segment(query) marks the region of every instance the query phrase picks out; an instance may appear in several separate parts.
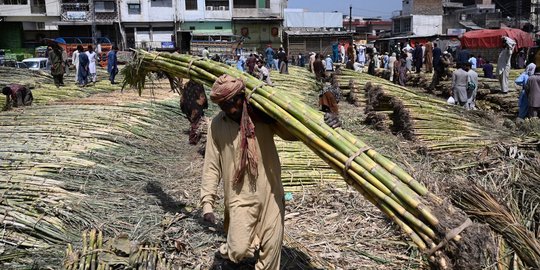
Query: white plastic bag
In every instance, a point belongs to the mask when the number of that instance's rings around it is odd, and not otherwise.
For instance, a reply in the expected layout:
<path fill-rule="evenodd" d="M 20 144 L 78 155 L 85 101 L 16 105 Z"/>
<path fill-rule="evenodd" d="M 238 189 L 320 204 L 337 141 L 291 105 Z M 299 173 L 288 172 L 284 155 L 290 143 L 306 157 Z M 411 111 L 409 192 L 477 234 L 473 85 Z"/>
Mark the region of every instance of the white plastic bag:
<path fill-rule="evenodd" d="M 455 105 L 456 104 L 455 100 L 452 96 L 448 98 L 447 103 L 450 105 Z"/>

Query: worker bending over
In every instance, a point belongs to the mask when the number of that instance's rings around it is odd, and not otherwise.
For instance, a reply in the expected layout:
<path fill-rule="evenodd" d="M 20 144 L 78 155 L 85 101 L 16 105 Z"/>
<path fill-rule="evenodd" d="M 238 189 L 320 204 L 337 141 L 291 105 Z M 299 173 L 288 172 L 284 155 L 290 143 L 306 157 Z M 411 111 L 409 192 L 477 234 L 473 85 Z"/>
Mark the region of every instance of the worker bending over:
<path fill-rule="evenodd" d="M 6 96 L 6 102 L 3 110 L 8 110 L 12 107 L 29 106 L 33 103 L 33 96 L 31 90 L 22 85 L 18 84 L 11 84 L 2 88 L 2 94 Z"/>

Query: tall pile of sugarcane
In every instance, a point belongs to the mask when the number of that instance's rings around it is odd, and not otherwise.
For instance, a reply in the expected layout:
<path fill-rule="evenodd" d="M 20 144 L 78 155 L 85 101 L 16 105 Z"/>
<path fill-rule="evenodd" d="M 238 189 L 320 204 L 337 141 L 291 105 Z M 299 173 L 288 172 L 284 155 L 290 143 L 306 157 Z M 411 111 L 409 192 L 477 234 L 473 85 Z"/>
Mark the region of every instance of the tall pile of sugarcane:
<path fill-rule="evenodd" d="M 495 125 L 473 112 L 467 112 L 454 106 L 449 105 L 444 101 L 392 83 L 383 79 L 361 73 L 357 73 L 344 69 L 343 74 L 356 77 L 364 89 L 367 97 L 366 106 L 366 121 L 381 128 L 390 130 L 403 136 L 407 139 L 421 141 L 428 151 L 436 153 L 458 152 L 462 153 L 474 151 L 485 146 L 496 142 L 507 133 L 491 127 Z"/>
<path fill-rule="evenodd" d="M 517 116 L 518 112 L 518 100 L 522 87 L 520 86 L 516 86 L 513 82 L 523 70 L 521 69 L 518 70 L 512 69 L 509 77 L 510 89 L 511 91 L 507 94 L 500 94 L 500 85 L 498 79 L 484 78 L 481 69 L 477 69 L 479 80 L 476 105 L 480 110 L 500 112 L 509 116 Z M 417 87 L 424 89 L 430 89 L 433 73 L 423 73 L 418 74 L 412 72 L 407 74 L 407 86 Z M 441 80 L 435 88 L 430 90 L 431 93 L 444 98 L 448 98 L 451 94 L 452 89 L 452 79 L 451 77 L 444 80 Z M 377 69 L 375 75 L 388 80 L 390 73 L 387 69 Z"/>
<path fill-rule="evenodd" d="M 335 75 L 339 83 L 343 95 L 347 97 L 348 102 L 355 105 L 356 107 L 365 108 L 366 100 L 366 96 L 360 78 L 356 76 L 347 70 L 342 70 L 340 73 L 336 72 Z"/>
<path fill-rule="evenodd" d="M 212 85 L 217 78 L 223 74 L 241 78 L 246 83 L 246 95 L 250 104 L 275 119 L 281 125 L 286 128 L 343 176 L 346 182 L 360 192 L 399 226 L 421 250 L 425 252 L 432 263 L 443 269 L 477 269 L 488 263 L 483 254 L 468 251 L 477 250 L 481 246 L 488 245 L 491 240 L 487 231 L 477 224 L 470 224 L 467 215 L 437 197 L 396 164 L 367 145 L 350 133 L 340 128 L 333 129 L 324 123 L 323 114 L 316 109 L 301 102 L 287 93 L 266 85 L 261 85 L 260 81 L 227 65 L 186 55 L 136 51 L 135 61 L 122 70 L 125 77 L 124 85 L 129 85 L 143 91 L 147 74 L 157 71 L 165 72 L 172 76 L 185 77 L 208 86 Z"/>

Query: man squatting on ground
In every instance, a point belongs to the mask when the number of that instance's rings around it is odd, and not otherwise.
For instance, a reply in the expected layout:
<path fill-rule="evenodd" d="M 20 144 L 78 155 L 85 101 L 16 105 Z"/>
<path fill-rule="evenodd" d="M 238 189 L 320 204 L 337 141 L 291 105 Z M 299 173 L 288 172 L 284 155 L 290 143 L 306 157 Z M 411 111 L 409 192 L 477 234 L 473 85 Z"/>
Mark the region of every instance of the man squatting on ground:
<path fill-rule="evenodd" d="M 30 106 L 33 101 L 33 96 L 31 90 L 22 85 L 18 84 L 11 84 L 2 88 L 2 94 L 6 96 L 6 102 L 3 110 L 8 110 L 12 107 L 26 106 Z"/>
<path fill-rule="evenodd" d="M 218 104 L 222 111 L 212 120 L 208 131 L 201 191 L 201 202 L 204 220 L 214 223 L 216 218 L 213 213 L 219 181 L 223 181 L 224 191 L 225 215 L 224 227 L 227 234 L 227 242 L 218 249 L 217 255 L 234 263 L 238 263 L 251 257 L 258 251 L 258 256 L 255 269 L 279 269 L 283 235 L 284 213 L 284 190 L 280 179 L 281 171 L 279 159 L 273 138 L 274 133 L 286 140 L 297 140 L 294 136 L 268 116 L 248 105 L 245 95 L 245 86 L 243 80 L 224 75 L 217 79 L 212 88 L 210 96 L 211 101 Z M 337 114 L 328 114 L 324 121 L 335 129 L 340 123 Z"/>

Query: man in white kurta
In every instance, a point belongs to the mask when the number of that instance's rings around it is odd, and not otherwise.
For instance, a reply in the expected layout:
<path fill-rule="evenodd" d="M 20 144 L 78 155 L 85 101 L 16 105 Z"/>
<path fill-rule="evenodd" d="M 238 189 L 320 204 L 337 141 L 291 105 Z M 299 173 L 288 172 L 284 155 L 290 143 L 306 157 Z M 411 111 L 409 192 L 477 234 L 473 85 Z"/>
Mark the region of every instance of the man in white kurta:
<path fill-rule="evenodd" d="M 74 50 L 72 54 L 72 63 L 75 67 L 76 71 L 75 72 L 75 82 L 78 82 L 78 78 L 79 64 L 79 52 L 78 50 Z"/>
<path fill-rule="evenodd" d="M 509 91 L 509 87 L 508 80 L 510 72 L 511 66 L 511 59 L 512 53 L 516 44 L 515 41 L 510 38 L 506 37 L 502 37 L 504 49 L 500 52 L 497 65 L 497 74 L 501 88 L 502 93 L 506 93 Z"/>

